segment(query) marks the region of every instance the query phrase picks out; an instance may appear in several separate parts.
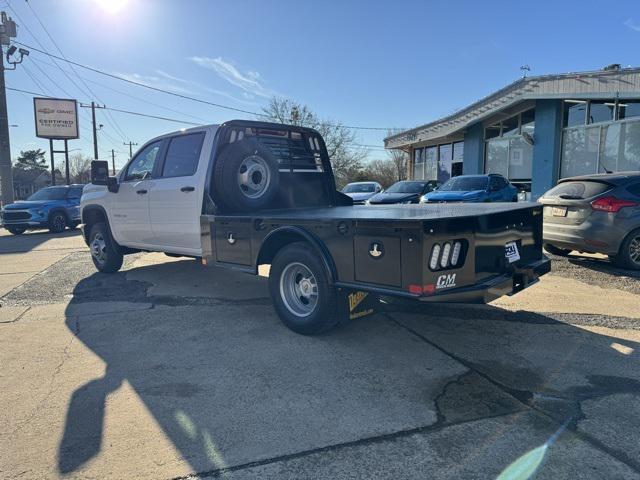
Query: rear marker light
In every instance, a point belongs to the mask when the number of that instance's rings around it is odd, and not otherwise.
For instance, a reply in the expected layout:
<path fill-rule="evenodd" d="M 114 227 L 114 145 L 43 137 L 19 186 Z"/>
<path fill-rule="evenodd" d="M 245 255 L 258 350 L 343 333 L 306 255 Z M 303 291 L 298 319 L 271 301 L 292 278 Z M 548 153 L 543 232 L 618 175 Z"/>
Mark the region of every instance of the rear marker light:
<path fill-rule="evenodd" d="M 442 258 L 441 256 L 440 266 L 443 268 L 447 267 L 449 260 L 449 256 L 451 249 L 451 244 L 447 242 L 443 247 Z"/>
<path fill-rule="evenodd" d="M 433 270 L 437 269 L 441 248 L 439 244 L 435 244 L 433 247 L 429 265 L 432 270 Z"/>
<path fill-rule="evenodd" d="M 456 266 L 458 262 L 461 250 L 461 242 L 457 241 L 454 244 L 453 251 L 451 257 L 451 264 L 452 266 Z"/>

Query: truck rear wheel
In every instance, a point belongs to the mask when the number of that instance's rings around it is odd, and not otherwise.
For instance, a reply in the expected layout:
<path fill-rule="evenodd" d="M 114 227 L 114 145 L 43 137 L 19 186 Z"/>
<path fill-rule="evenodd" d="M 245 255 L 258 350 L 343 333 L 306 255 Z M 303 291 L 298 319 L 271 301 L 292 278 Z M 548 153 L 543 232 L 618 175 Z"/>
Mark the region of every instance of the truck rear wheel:
<path fill-rule="evenodd" d="M 225 146 L 216 160 L 214 175 L 214 180 L 217 194 L 216 201 L 235 211 L 250 211 L 265 207 L 273 198 L 278 191 L 279 179 L 278 162 L 268 149 L 259 144 L 257 140 L 252 138 L 245 139 Z"/>
<path fill-rule="evenodd" d="M 319 257 L 305 242 L 298 242 L 286 246 L 277 254 L 272 263 L 269 278 L 269 289 L 276 312 L 285 325 L 294 332 L 305 335 L 312 335 L 324 332 L 337 325 L 339 321 L 335 288 L 329 283 L 329 275 Z"/>
<path fill-rule="evenodd" d="M 105 273 L 112 273 L 116 272 L 121 268 L 123 261 L 123 255 L 119 251 L 112 238 L 106 224 L 102 222 L 94 224 L 91 228 L 89 238 L 89 247 L 91 252 L 91 256 L 94 264 L 99 271 Z"/>

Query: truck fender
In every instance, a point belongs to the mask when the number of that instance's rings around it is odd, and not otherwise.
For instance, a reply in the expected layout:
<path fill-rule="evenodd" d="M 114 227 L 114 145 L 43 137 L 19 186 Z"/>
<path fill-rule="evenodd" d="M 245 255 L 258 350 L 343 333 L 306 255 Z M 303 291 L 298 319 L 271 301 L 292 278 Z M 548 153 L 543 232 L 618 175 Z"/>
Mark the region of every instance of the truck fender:
<path fill-rule="evenodd" d="M 83 234 L 85 241 L 88 245 L 89 240 L 90 228 L 87 228 L 87 225 L 91 225 L 99 222 L 103 222 L 106 224 L 109 234 L 117 246 L 117 244 L 111 231 L 108 216 L 106 210 L 100 205 L 87 205 L 82 208 L 81 215 L 81 223 L 86 226 L 83 229 Z"/>
<path fill-rule="evenodd" d="M 290 243 L 299 242 L 305 242 L 309 243 L 319 256 L 327 271 L 331 283 L 338 281 L 337 270 L 331 255 L 322 241 L 310 232 L 302 228 L 294 226 L 283 226 L 269 232 L 262 242 L 257 258 L 255 267 L 257 272 L 258 265 L 271 263 L 277 252 Z"/>

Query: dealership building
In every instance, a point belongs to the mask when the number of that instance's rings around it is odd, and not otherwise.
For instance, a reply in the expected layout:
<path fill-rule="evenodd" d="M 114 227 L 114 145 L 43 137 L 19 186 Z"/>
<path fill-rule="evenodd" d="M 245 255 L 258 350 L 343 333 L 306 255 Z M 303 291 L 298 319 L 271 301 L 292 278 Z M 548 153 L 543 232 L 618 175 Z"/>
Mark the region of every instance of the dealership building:
<path fill-rule="evenodd" d="M 451 177 L 463 174 L 500 173 L 526 193 L 526 198 L 535 200 L 562 178 L 592 173 L 640 170 L 640 68 L 621 68 L 617 64 L 598 71 L 526 77 L 444 118 L 386 138 L 385 147 L 389 149 L 401 149 L 409 153 L 408 178 L 445 181 Z"/>

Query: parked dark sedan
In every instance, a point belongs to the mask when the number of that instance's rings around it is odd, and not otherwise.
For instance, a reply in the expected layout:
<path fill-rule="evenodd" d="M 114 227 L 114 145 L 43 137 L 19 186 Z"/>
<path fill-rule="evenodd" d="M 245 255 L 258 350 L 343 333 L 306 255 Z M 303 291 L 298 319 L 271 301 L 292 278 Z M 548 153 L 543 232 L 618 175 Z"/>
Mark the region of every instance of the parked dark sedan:
<path fill-rule="evenodd" d="M 386 204 L 414 204 L 418 203 L 421 196 L 437 188 L 437 181 L 399 181 L 394 184 L 385 191 L 375 195 L 365 202 L 367 205 Z"/>
<path fill-rule="evenodd" d="M 486 174 L 484 175 L 464 175 L 453 177 L 438 188 L 438 190 L 427 194 L 421 199 L 421 203 L 471 202 L 508 202 L 517 201 L 517 188 L 510 183 L 506 178 L 498 174 Z"/>
<path fill-rule="evenodd" d="M 612 261 L 622 267 L 640 270 L 640 172 L 623 172 L 612 174 L 598 174 L 562 179 L 557 186 L 545 193 L 538 201 L 544 205 L 544 224 L 543 237 L 547 252 L 558 255 L 567 255 L 573 250 L 592 253 L 600 253 L 608 255 Z"/>

